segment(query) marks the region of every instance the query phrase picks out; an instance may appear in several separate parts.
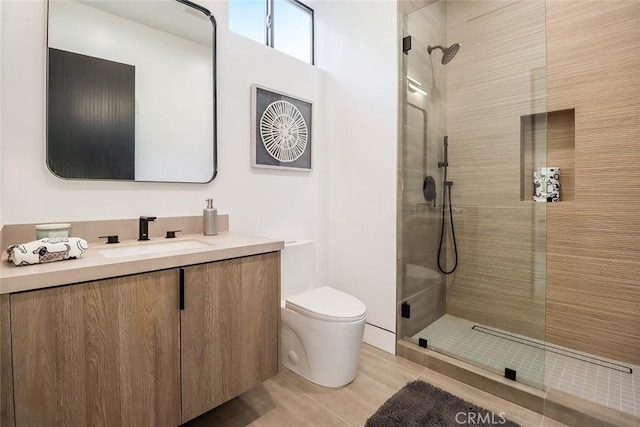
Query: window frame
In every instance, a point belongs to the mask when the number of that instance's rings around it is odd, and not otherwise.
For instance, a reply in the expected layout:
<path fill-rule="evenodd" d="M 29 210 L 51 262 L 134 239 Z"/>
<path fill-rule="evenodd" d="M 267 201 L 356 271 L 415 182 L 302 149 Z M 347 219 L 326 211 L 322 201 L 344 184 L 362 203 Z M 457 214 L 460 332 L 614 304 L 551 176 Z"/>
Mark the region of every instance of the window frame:
<path fill-rule="evenodd" d="M 267 47 L 268 46 L 275 49 L 274 42 L 274 30 L 275 26 L 274 5 L 275 0 L 265 0 L 266 6 L 265 28 L 266 34 L 265 38 Z M 315 27 L 314 10 L 310 7 L 298 0 L 280 0 L 285 1 L 301 9 L 309 14 L 311 19 L 311 35 L 310 33 L 311 53 L 310 64 L 315 66 Z"/>

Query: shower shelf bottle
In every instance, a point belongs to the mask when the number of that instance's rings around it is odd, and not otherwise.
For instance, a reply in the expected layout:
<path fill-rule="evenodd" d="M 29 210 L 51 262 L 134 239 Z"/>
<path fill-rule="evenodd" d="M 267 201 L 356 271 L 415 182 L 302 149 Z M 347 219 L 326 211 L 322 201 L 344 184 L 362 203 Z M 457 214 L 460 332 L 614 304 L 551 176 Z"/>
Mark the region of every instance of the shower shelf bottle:
<path fill-rule="evenodd" d="M 216 235 L 217 233 L 216 226 L 217 210 L 213 206 L 213 199 L 206 199 L 207 205 L 203 212 L 203 234 L 207 236 Z"/>

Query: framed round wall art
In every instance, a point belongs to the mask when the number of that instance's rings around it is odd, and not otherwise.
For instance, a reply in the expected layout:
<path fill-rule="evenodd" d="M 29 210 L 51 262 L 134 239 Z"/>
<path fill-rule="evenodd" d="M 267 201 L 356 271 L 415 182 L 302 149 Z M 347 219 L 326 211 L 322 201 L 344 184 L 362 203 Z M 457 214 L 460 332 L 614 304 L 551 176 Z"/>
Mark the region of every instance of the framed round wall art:
<path fill-rule="evenodd" d="M 312 102 L 253 84 L 251 88 L 251 143 L 252 163 L 253 167 L 306 171 L 312 171 L 312 119 L 313 107 Z"/>

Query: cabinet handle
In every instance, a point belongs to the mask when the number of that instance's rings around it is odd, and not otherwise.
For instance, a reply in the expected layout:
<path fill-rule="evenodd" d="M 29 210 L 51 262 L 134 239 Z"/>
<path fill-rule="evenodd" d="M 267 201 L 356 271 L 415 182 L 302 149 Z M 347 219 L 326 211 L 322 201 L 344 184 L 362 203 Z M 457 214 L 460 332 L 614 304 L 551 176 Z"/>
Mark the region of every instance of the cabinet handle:
<path fill-rule="evenodd" d="M 179 271 L 179 300 L 180 310 L 184 310 L 185 305 L 184 294 L 184 269 L 180 268 Z"/>

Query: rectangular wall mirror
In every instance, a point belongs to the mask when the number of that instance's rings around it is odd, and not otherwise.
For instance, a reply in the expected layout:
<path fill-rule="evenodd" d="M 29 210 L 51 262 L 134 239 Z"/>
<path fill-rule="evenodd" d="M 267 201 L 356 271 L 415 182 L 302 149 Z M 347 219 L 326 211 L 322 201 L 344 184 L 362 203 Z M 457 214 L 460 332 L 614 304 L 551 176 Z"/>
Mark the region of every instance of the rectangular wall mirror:
<path fill-rule="evenodd" d="M 49 170 L 60 178 L 81 179 L 204 183 L 211 181 L 217 173 L 216 144 L 216 25 L 213 15 L 206 9 L 187 0 L 124 1 L 120 0 L 48 0 L 47 125 L 46 159 Z"/>

